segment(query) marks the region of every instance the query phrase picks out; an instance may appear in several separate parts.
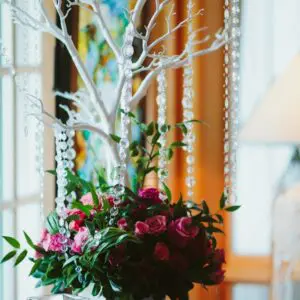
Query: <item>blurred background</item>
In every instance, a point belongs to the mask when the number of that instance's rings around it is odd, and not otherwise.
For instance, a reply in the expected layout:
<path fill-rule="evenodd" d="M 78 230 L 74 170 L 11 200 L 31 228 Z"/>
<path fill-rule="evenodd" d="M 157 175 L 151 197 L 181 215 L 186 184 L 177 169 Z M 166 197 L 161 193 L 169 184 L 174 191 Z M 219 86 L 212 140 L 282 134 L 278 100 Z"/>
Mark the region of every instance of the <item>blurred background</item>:
<path fill-rule="evenodd" d="M 222 286 L 204 291 L 199 287 L 192 292 L 190 299 L 217 300 L 265 300 L 269 299 L 290 300 L 299 299 L 300 295 L 297 291 L 297 260 L 300 255 L 299 239 L 300 187 L 300 157 L 297 147 L 300 141 L 300 33 L 300 0 L 240 0 L 241 20 L 240 69 L 240 146 L 238 152 L 237 176 L 238 184 L 237 198 L 242 207 L 233 217 L 225 216 L 225 235 L 218 240 L 227 252 L 226 281 Z M 22 230 L 29 232 L 37 241 L 42 225 L 40 219 L 40 193 L 39 176 L 36 170 L 36 121 L 25 118 L 24 96 L 16 86 L 10 71 L 11 63 L 15 66 L 18 76 L 19 86 L 26 88 L 29 92 L 42 98 L 47 109 L 63 119 L 64 115 L 58 106 L 63 100 L 54 96 L 53 90 L 66 91 L 75 91 L 81 84 L 65 49 L 49 36 L 26 30 L 12 24 L 10 13 L 5 5 L 0 5 L 0 38 L 5 48 L 6 58 L 2 58 L 0 64 L 0 235 L 16 235 L 22 240 Z M 198 202 L 206 198 L 212 209 L 217 208 L 223 188 L 224 174 L 224 55 L 222 49 L 194 61 L 195 79 L 195 118 L 205 120 L 210 127 L 201 127 L 197 132 L 196 176 L 197 182 L 195 194 Z M 88 13 L 74 10 L 68 17 L 68 26 L 83 58 L 96 82 L 104 82 L 103 92 L 110 93 L 116 83 L 116 62 Z M 34 291 L 34 280 L 26 278 L 31 264 L 14 270 L 10 263 L 0 267 L 0 300 L 21 300 L 46 291 Z M 87 179 L 93 179 L 93 171 L 106 156 L 101 151 L 101 142 L 88 132 L 79 132 L 76 137 L 76 170 Z M 224 2 L 220 0 L 198 0 L 195 8 L 205 8 L 205 15 L 194 21 L 195 27 L 206 26 L 211 35 L 224 25 Z M 127 22 L 122 7 L 130 8 L 134 1 L 103 0 L 103 8 L 114 37 L 120 43 Z M 181 121 L 182 71 L 168 73 L 168 120 L 172 123 Z M 177 151 L 174 161 L 170 166 L 169 184 L 175 197 L 185 190 L 184 176 L 185 170 L 183 153 Z M 155 85 L 149 92 L 137 112 L 142 120 L 149 121 L 156 117 Z M 44 164 L 46 170 L 54 168 L 54 143 L 51 130 L 46 129 Z M 55 187 L 53 177 L 46 175 L 44 190 L 45 197 L 44 208 L 45 214 L 54 207 Z M 185 30 L 180 30 L 165 45 L 168 53 L 175 54 L 182 50 L 186 36 Z M 173 18 L 174 23 L 182 20 L 185 14 L 186 0 L 173 0 L 177 13 Z M 141 22 L 141 28 L 153 9 L 155 1 L 148 0 Z M 16 0 L 26 11 L 35 11 L 31 0 Z M 7 252 L 6 245 L 0 241 L 0 256 Z M 164 29 L 164 25 L 155 27 L 155 35 L 159 35 Z M 55 14 L 52 6 L 46 1 L 54 20 Z M 279 285 L 283 288 L 285 296 L 277 289 Z M 141 45 L 135 44 L 137 54 Z M 142 78 L 135 78 L 136 86 Z M 277 284 L 272 293 L 272 282 Z"/>

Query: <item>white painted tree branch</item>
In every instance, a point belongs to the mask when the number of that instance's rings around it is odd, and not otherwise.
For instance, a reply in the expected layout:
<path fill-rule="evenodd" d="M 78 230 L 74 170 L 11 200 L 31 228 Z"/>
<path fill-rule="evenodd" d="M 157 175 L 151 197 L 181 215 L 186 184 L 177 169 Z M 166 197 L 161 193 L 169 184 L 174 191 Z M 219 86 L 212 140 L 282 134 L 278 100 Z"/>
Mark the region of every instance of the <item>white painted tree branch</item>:
<path fill-rule="evenodd" d="M 149 87 L 152 81 L 159 73 L 163 69 L 176 69 L 182 67 L 188 63 L 187 52 L 185 48 L 180 55 L 176 56 L 168 57 L 169 56 L 164 56 L 165 63 L 162 65 L 160 65 L 153 70 L 149 72 L 140 85 L 137 91 L 133 97 L 131 103 L 131 108 L 134 109 L 143 98 L 146 94 Z M 224 46 L 226 42 L 224 38 L 224 31 L 221 35 L 219 32 L 216 34 L 216 38 L 208 48 L 202 50 L 196 51 L 192 54 L 193 58 L 199 57 L 208 54 L 217 50 Z"/>
<path fill-rule="evenodd" d="M 67 0 L 67 10 L 65 14 L 62 5 L 63 0 L 38 0 L 40 12 L 42 17 L 41 20 L 32 16 L 26 11 L 7 0 L 0 0 L 0 3 L 5 3 L 9 5 L 13 12 L 15 22 L 35 30 L 49 33 L 55 37 L 64 44 L 69 53 L 76 68 L 85 85 L 87 93 L 83 91 L 79 91 L 73 94 L 56 92 L 56 94 L 74 102 L 81 112 L 79 113 L 71 110 L 65 106 L 61 106 L 69 115 L 73 122 L 73 126 L 66 125 L 56 118 L 43 110 L 43 114 L 49 118 L 54 122 L 66 128 L 71 128 L 75 130 L 89 130 L 96 133 L 108 146 L 111 152 L 115 166 L 120 162 L 117 147 L 111 139 L 110 134 L 116 134 L 115 126 L 116 122 L 117 110 L 119 106 L 124 85 L 125 77 L 122 68 L 124 60 L 122 51 L 115 42 L 104 19 L 101 9 L 100 0 Z M 67 30 L 66 19 L 74 5 L 87 10 L 94 14 L 102 34 L 107 43 L 112 50 L 119 65 L 119 80 L 117 88 L 117 99 L 112 111 L 109 115 L 104 102 L 111 99 L 102 99 L 101 94 L 91 76 L 82 59 L 81 59 L 72 39 Z M 138 21 L 140 17 L 147 0 L 137 0 L 136 4 L 133 10 L 129 15 L 129 22 L 134 25 L 135 36 L 142 40 L 142 52 L 136 62 L 132 64 L 132 70 L 134 75 L 144 72 L 148 72 L 133 97 L 131 103 L 131 108 L 134 109 L 140 101 L 146 94 L 149 87 L 152 81 L 159 73 L 163 69 L 174 69 L 184 67 L 188 62 L 187 49 L 184 49 L 180 55 L 168 56 L 164 50 L 158 53 L 153 53 L 154 49 L 165 41 L 175 32 L 190 22 L 191 19 L 197 17 L 202 14 L 202 10 L 186 18 L 175 26 L 171 27 L 171 18 L 174 14 L 174 7 L 172 7 L 166 19 L 167 31 L 155 40 L 150 42 L 153 30 L 157 24 L 160 15 L 166 7 L 173 0 L 154 0 L 156 5 L 155 10 L 146 27 L 145 34 L 138 32 Z M 224 33 L 218 33 L 215 40 L 205 49 L 194 52 L 192 56 L 195 58 L 212 52 L 220 48 L 225 44 Z M 60 28 L 51 20 L 47 11 L 44 5 L 44 1 L 51 1 L 56 9 L 60 24 Z M 209 36 L 205 36 L 202 40 L 193 41 L 193 45 L 198 45 L 208 41 Z M 194 37 L 198 31 L 202 31 L 203 27 L 194 32 Z M 148 58 L 152 59 L 149 63 Z M 159 63 L 163 61 L 162 65 Z"/>

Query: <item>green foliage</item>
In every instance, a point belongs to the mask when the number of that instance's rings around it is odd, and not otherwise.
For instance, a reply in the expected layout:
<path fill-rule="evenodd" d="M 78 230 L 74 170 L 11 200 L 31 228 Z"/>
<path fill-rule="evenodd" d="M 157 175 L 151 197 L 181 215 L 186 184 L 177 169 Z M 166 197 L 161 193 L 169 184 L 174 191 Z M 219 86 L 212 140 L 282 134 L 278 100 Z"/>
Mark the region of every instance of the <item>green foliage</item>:
<path fill-rule="evenodd" d="M 5 236 L 3 236 L 3 239 L 13 247 L 17 249 L 21 248 L 20 247 L 20 243 L 15 239 L 11 237 Z"/>

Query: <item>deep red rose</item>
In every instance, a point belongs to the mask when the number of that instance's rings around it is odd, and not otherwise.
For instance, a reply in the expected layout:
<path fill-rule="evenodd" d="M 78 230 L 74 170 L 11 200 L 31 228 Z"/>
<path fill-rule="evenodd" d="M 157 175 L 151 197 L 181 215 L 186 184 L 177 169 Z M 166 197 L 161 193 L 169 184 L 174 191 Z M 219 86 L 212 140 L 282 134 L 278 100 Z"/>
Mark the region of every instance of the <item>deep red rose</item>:
<path fill-rule="evenodd" d="M 158 242 L 155 247 L 154 251 L 154 255 L 155 259 L 162 261 L 168 261 L 170 256 L 170 253 L 168 248 L 166 244 L 164 243 Z"/>
<path fill-rule="evenodd" d="M 161 204 L 162 200 L 160 198 L 160 192 L 158 189 L 154 188 L 143 188 L 145 189 L 140 189 L 138 192 L 138 196 L 144 200 L 148 205 L 152 205 Z"/>
<path fill-rule="evenodd" d="M 204 228 L 199 228 L 199 233 L 196 237 L 196 238 L 192 239 L 188 242 L 186 252 L 188 256 L 190 261 L 200 260 L 204 265 L 208 260 L 209 254 L 210 256 L 211 250 L 210 242 L 208 239 L 205 231 Z"/>
<path fill-rule="evenodd" d="M 175 251 L 170 257 L 170 263 L 171 267 L 172 267 L 176 270 L 182 272 L 186 270 L 188 268 L 189 264 L 187 258 L 182 254 L 178 251 Z"/>
<path fill-rule="evenodd" d="M 176 245 L 177 247 L 182 248 L 186 247 L 189 241 L 197 236 L 199 232 L 199 227 L 196 226 L 192 224 L 192 218 L 190 217 L 183 217 L 181 218 L 176 220 L 170 223 L 168 229 L 168 233 L 170 241 Z"/>
<path fill-rule="evenodd" d="M 72 216 L 75 215 L 79 217 L 79 219 L 78 220 L 74 220 L 70 222 L 69 226 L 70 230 L 79 231 L 82 226 L 84 225 L 84 221 L 86 217 L 86 216 L 81 210 L 77 209 L 72 209 L 67 211 L 68 216 Z"/>
<path fill-rule="evenodd" d="M 128 224 L 125 218 L 122 218 L 118 220 L 117 224 L 119 228 L 123 230 L 127 230 L 128 228 Z"/>
<path fill-rule="evenodd" d="M 149 233 L 149 225 L 143 222 L 139 221 L 137 223 L 136 221 L 135 228 L 135 234 L 140 237 L 144 236 L 144 235 Z"/>
<path fill-rule="evenodd" d="M 211 274 L 210 273 L 209 279 L 215 284 L 220 284 L 224 281 L 225 277 L 225 271 L 221 269 L 222 270 L 217 270 L 217 271 Z"/>
<path fill-rule="evenodd" d="M 213 255 L 212 262 L 213 264 L 221 267 L 222 265 L 222 264 L 226 263 L 225 257 L 225 253 L 224 249 L 216 249 Z"/>
<path fill-rule="evenodd" d="M 146 219 L 145 223 L 149 226 L 149 234 L 156 235 L 158 235 L 166 231 L 167 227 L 167 220 L 166 216 L 158 215 L 157 215 L 150 218 Z"/>

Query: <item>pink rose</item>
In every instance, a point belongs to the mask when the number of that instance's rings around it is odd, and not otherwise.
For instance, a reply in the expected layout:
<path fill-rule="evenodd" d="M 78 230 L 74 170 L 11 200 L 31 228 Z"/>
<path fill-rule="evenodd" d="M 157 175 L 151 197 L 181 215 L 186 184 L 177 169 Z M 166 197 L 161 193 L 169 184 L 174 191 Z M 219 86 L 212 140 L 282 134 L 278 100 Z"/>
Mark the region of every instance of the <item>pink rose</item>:
<path fill-rule="evenodd" d="M 84 224 L 84 219 L 85 221 L 86 216 L 81 210 L 77 209 L 71 209 L 67 211 L 68 216 L 78 215 L 78 220 L 74 220 L 70 222 L 69 227 L 70 230 L 79 231 L 80 227 Z"/>
<path fill-rule="evenodd" d="M 154 205 L 159 204 L 163 201 L 160 198 L 160 192 L 158 189 L 154 188 L 143 188 L 145 189 L 140 189 L 138 192 L 138 196 L 144 200 L 149 205 Z"/>
<path fill-rule="evenodd" d="M 51 242 L 51 236 L 47 230 L 45 229 L 43 229 L 41 235 L 41 240 L 39 244 L 45 251 L 49 251 L 49 249 Z"/>
<path fill-rule="evenodd" d="M 149 233 L 149 225 L 146 224 L 146 223 L 139 221 L 137 223 L 136 221 L 135 228 L 135 234 L 140 237 L 144 236 L 144 235 Z"/>
<path fill-rule="evenodd" d="M 125 218 L 122 218 L 118 220 L 117 224 L 119 228 L 123 230 L 127 230 L 128 228 L 128 224 Z"/>
<path fill-rule="evenodd" d="M 51 235 L 50 244 L 48 250 L 51 251 L 55 252 L 62 253 L 65 246 L 68 242 L 67 238 L 63 235 L 59 233 L 53 235 Z M 66 243 L 62 242 L 65 241 L 66 241 Z"/>
<path fill-rule="evenodd" d="M 90 193 L 86 193 L 88 194 L 83 195 L 80 200 L 80 202 L 84 205 L 86 205 L 95 206 L 92 194 Z M 102 201 L 100 197 L 98 197 L 99 202 L 99 206 L 96 208 L 99 210 L 103 209 L 102 208 Z"/>
<path fill-rule="evenodd" d="M 154 251 L 154 255 L 155 259 L 162 261 L 168 261 L 170 256 L 170 253 L 168 248 L 165 243 L 162 243 L 160 242 L 156 244 Z"/>
<path fill-rule="evenodd" d="M 71 247 L 71 249 L 73 252 L 81 254 L 82 252 L 82 250 L 86 243 L 89 237 L 89 232 L 87 228 L 85 227 L 81 227 L 78 232 L 74 237 L 74 241 Z"/>
<path fill-rule="evenodd" d="M 174 221 L 169 224 L 168 231 L 169 239 L 176 245 L 180 248 L 185 248 L 188 242 L 188 241 L 194 238 L 198 235 L 199 231 L 199 227 L 193 225 L 192 222 L 192 218 L 190 217 L 183 217 Z"/>
<path fill-rule="evenodd" d="M 166 228 L 167 222 L 167 217 L 162 215 L 158 215 L 150 218 L 146 219 L 145 223 L 149 226 L 149 234 L 156 235 L 158 235 L 166 231 L 167 227 Z"/>

